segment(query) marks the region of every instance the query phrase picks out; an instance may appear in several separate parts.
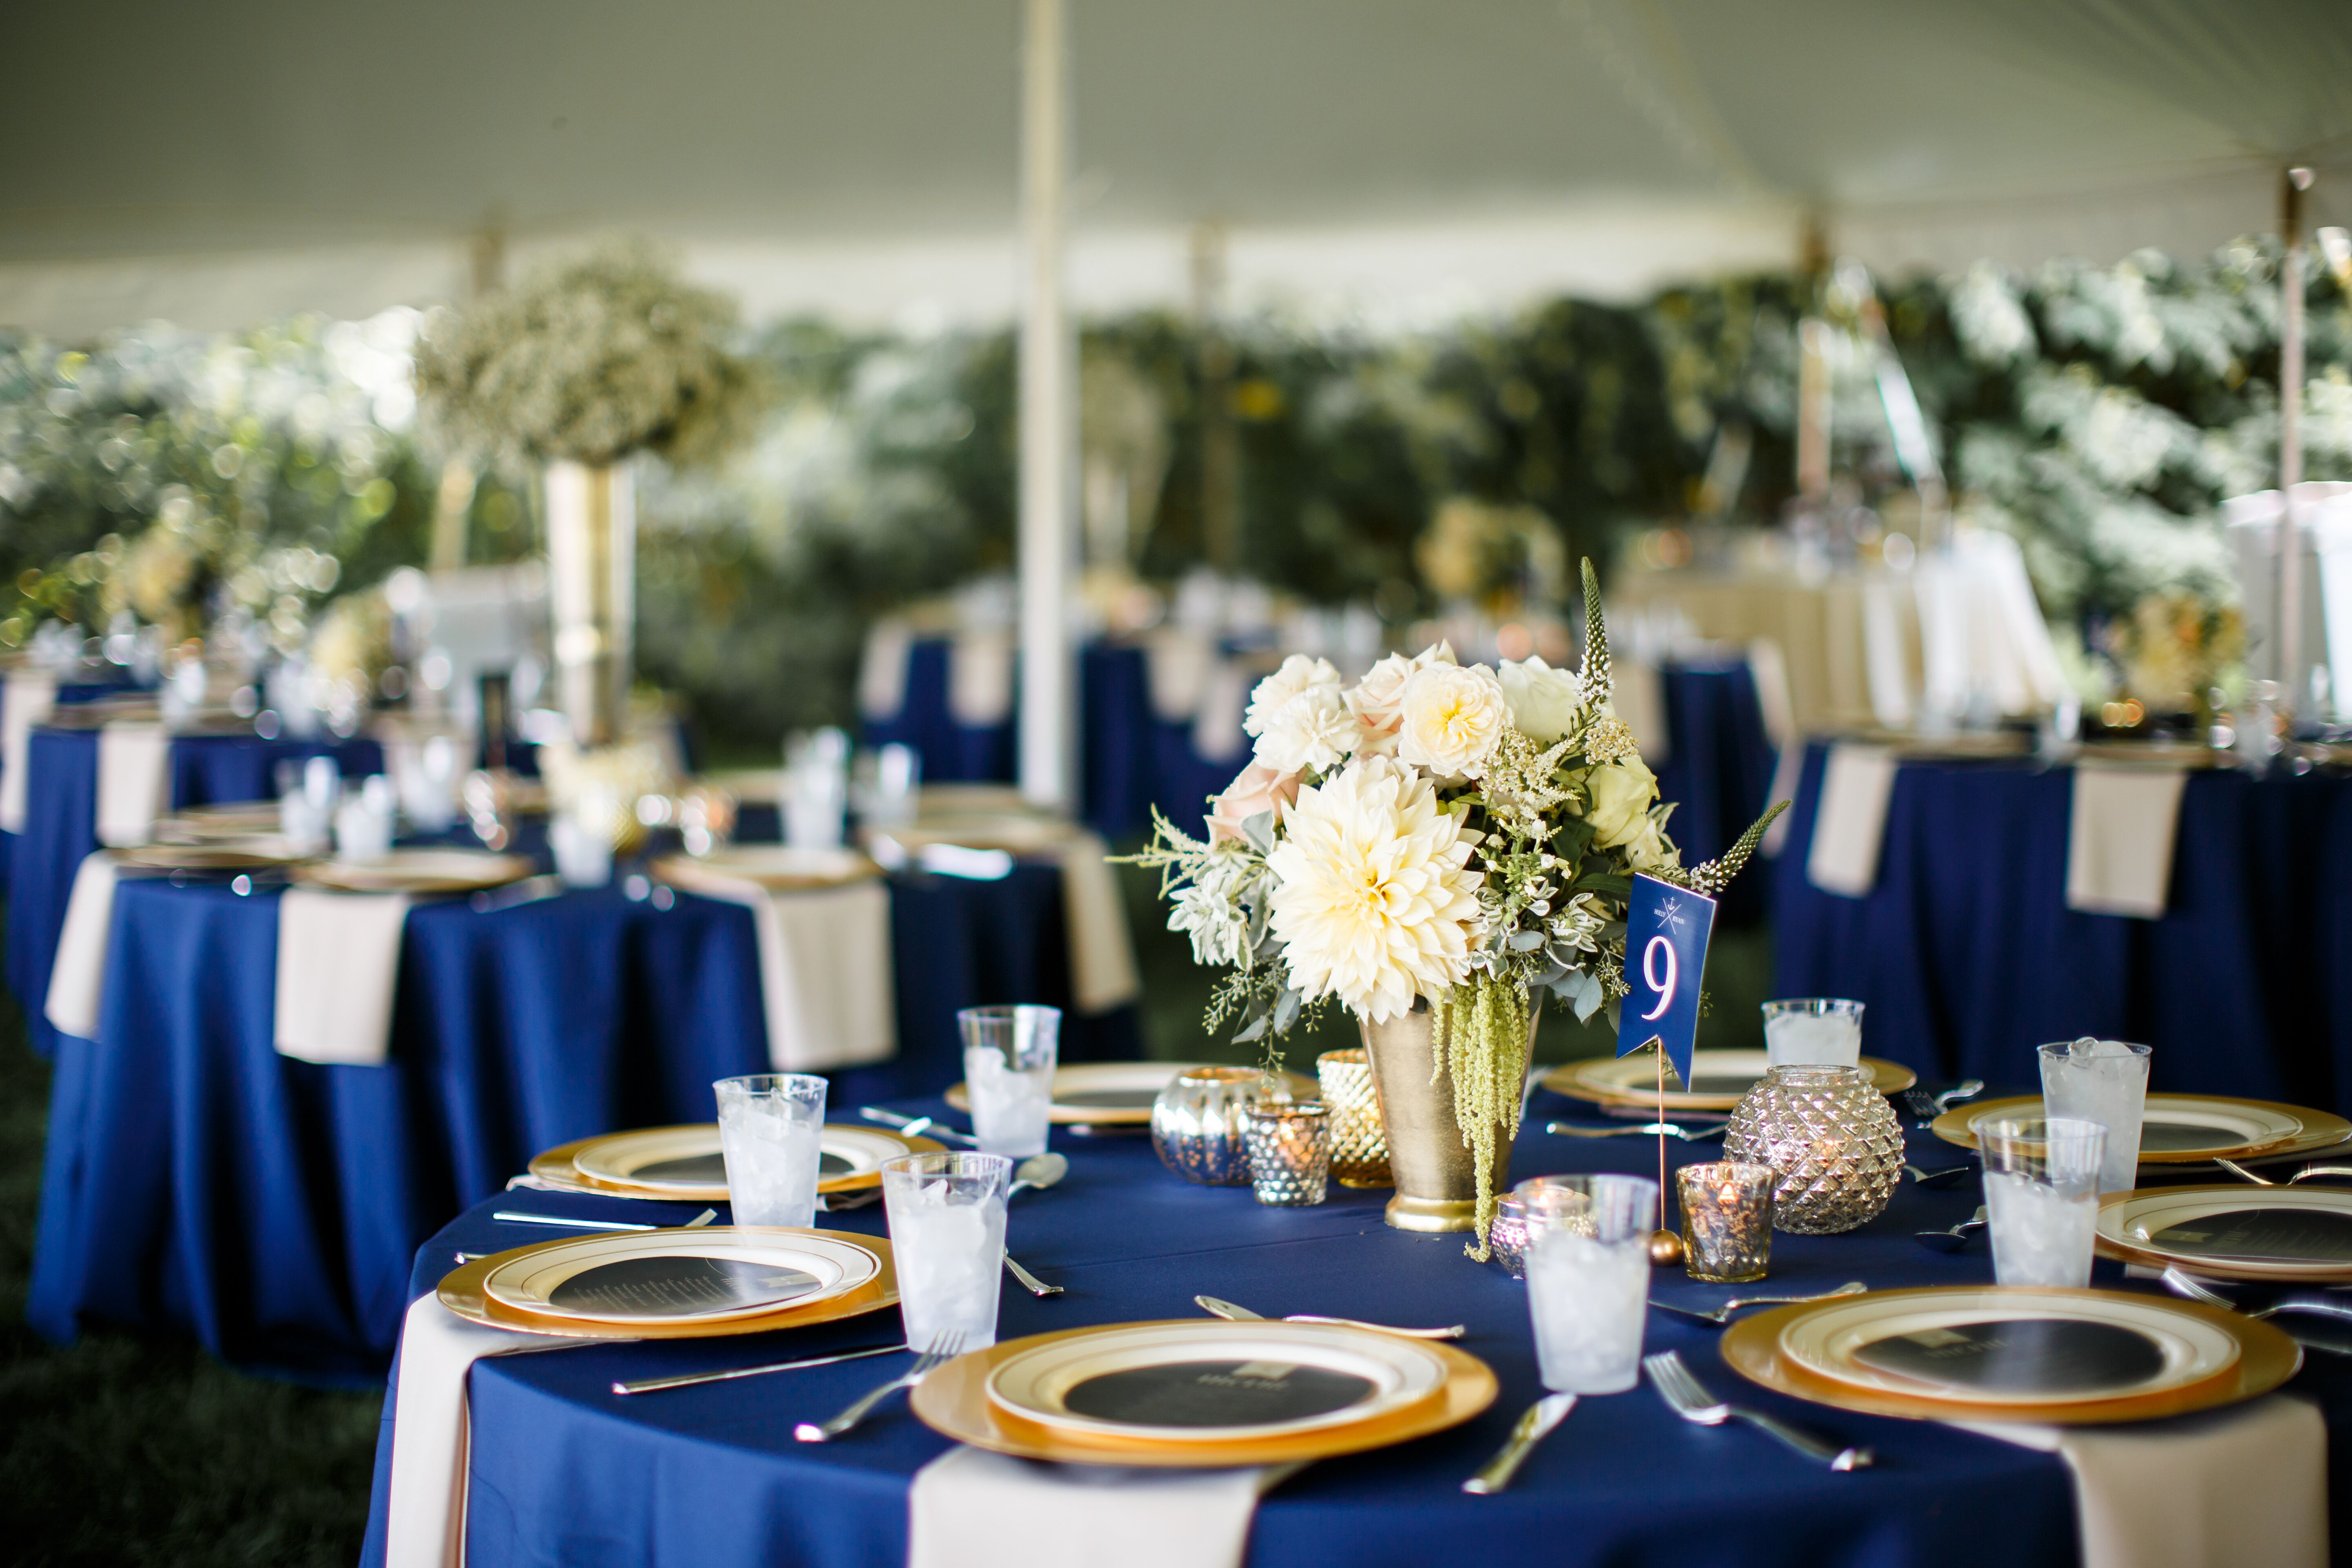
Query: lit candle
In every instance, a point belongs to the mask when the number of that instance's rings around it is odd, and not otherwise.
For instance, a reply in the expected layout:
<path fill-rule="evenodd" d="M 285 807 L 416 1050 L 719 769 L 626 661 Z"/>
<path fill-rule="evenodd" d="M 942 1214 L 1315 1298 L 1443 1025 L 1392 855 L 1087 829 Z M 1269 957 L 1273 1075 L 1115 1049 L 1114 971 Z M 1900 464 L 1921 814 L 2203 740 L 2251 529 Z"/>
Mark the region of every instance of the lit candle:
<path fill-rule="evenodd" d="M 1325 1105 L 1318 1101 L 1265 1101 L 1251 1104 L 1244 1112 L 1245 1142 L 1254 1190 L 1259 1202 L 1275 1206 L 1321 1205 L 1327 1198 L 1331 1144 L 1330 1119 Z"/>
<path fill-rule="evenodd" d="M 1686 1271 L 1692 1279 L 1714 1282 L 1737 1282 L 1760 1279 L 1768 1272 L 1775 1173 L 1769 1166 L 1731 1162 L 1686 1165 L 1676 1173 L 1677 1191 L 1683 1215 Z"/>

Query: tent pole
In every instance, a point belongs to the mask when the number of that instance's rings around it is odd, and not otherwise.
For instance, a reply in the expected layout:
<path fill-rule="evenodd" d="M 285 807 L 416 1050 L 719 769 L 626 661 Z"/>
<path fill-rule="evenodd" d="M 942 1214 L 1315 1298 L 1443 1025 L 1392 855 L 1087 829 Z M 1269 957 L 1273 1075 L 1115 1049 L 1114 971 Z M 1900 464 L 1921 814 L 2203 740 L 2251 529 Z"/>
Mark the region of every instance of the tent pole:
<path fill-rule="evenodd" d="M 1033 805 L 1060 811 L 1073 807 L 1075 660 L 1067 606 L 1076 552 L 1076 354 L 1065 297 L 1066 203 L 1070 152 L 1067 22 L 1065 0 L 1025 0 L 1022 121 L 1022 229 L 1026 275 L 1018 361 L 1019 784 L 1024 799 Z"/>
<path fill-rule="evenodd" d="M 2281 227 L 2284 248 L 2281 272 L 2283 299 L 2279 388 L 2281 506 L 2278 531 L 2277 649 L 2274 661 L 2280 721 L 2290 736 L 2294 713 L 2309 695 L 2303 688 L 2306 670 L 2302 656 L 2301 542 L 2294 493 L 2301 476 L 2300 411 L 2305 365 L 2303 195 L 2315 181 L 2312 169 L 2288 168 L 2281 185 Z"/>

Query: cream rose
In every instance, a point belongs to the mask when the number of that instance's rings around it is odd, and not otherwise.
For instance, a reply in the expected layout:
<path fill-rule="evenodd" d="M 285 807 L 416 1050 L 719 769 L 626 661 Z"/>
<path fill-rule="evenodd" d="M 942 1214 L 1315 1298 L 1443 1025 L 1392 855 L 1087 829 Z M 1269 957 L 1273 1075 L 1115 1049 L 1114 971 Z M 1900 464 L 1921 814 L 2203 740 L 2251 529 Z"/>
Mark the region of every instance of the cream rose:
<path fill-rule="evenodd" d="M 1433 665 L 1414 673 L 1406 685 L 1402 704 L 1398 754 L 1402 760 L 1443 778 L 1475 778 L 1479 776 L 1510 720 L 1509 707 L 1495 671 L 1484 666 Z"/>
<path fill-rule="evenodd" d="M 1638 829 L 1623 847 L 1629 863 L 1634 871 L 1654 872 L 1677 868 L 1679 864 L 1679 852 L 1669 846 L 1655 819 L 1645 814 Z"/>
<path fill-rule="evenodd" d="M 1244 839 L 1244 825 L 1249 817 L 1270 811 L 1279 819 L 1282 810 L 1296 799 L 1302 779 L 1297 772 L 1284 773 L 1253 761 L 1213 803 L 1207 820 L 1212 843 Z"/>
<path fill-rule="evenodd" d="M 1273 716 L 1295 698 L 1310 689 L 1328 686 L 1337 694 L 1342 681 L 1339 670 L 1327 660 L 1302 654 L 1290 655 L 1274 674 L 1265 677 L 1254 690 L 1244 721 L 1244 732 L 1255 737 L 1263 733 Z"/>
<path fill-rule="evenodd" d="M 1359 684 L 1345 694 L 1349 706 L 1369 732 L 1392 738 L 1401 729 L 1404 689 L 1415 673 L 1436 665 L 1453 666 L 1457 662 L 1449 644 L 1442 641 L 1413 657 L 1392 653 L 1376 663 Z"/>
<path fill-rule="evenodd" d="M 1361 727 L 1347 707 L 1337 684 L 1308 686 L 1263 719 L 1254 752 L 1255 762 L 1278 773 L 1328 772 L 1353 752 Z"/>
<path fill-rule="evenodd" d="M 1646 811 L 1657 794 L 1655 778 L 1638 756 L 1592 768 L 1584 783 L 1591 800 L 1584 816 L 1595 831 L 1595 847 L 1608 849 L 1631 843 L 1639 836 L 1647 819 Z"/>
<path fill-rule="evenodd" d="M 1548 746 L 1570 733 L 1586 704 L 1584 684 L 1578 672 L 1550 668 L 1538 655 L 1523 661 L 1504 661 L 1499 668 L 1499 680 L 1510 707 L 1514 725 L 1536 742 Z"/>

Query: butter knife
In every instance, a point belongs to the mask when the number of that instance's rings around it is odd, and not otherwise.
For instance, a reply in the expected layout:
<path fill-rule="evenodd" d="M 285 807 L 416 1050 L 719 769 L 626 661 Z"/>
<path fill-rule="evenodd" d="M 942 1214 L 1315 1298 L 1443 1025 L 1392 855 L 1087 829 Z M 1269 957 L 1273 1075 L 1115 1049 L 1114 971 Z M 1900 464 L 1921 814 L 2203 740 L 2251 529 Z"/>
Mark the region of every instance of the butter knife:
<path fill-rule="evenodd" d="M 1573 1394 L 1550 1394 L 1528 1407 L 1516 1425 L 1509 1439 L 1486 1466 L 1461 1484 L 1463 1491 L 1475 1495 L 1493 1495 L 1505 1489 L 1528 1456 L 1571 1411 L 1579 1397 Z"/>

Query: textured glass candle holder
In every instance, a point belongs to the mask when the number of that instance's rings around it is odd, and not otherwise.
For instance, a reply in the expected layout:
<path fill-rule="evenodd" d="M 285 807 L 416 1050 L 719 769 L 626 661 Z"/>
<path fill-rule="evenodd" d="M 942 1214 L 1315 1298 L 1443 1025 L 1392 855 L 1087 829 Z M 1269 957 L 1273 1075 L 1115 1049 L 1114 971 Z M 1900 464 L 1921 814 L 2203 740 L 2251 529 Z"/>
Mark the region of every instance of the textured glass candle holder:
<path fill-rule="evenodd" d="M 1693 1279 L 1732 1284 L 1763 1279 L 1769 1268 L 1776 1173 L 1769 1166 L 1727 1161 L 1683 1166 L 1676 1173 L 1677 1194 L 1683 1219 L 1685 1271 Z"/>
<path fill-rule="evenodd" d="M 1366 1052 L 1360 1047 L 1327 1052 L 1318 1058 L 1317 1069 L 1321 1098 L 1331 1115 L 1331 1176 L 1342 1185 L 1355 1189 L 1393 1186 L 1384 1127 L 1375 1083 Z"/>
<path fill-rule="evenodd" d="M 1167 1167 L 1191 1182 L 1212 1185 L 1244 1185 L 1251 1182 L 1243 1123 L 1244 1108 L 1261 1098 L 1270 1098 L 1278 1082 L 1253 1068 L 1205 1067 L 1178 1076 L 1156 1098 L 1150 1123 L 1153 1146 Z"/>
<path fill-rule="evenodd" d="M 1491 1258 L 1513 1279 L 1524 1280 L 1526 1277 L 1526 1252 L 1529 1238 L 1529 1222 L 1527 1201 L 1515 1194 L 1504 1195 L 1499 1201 L 1496 1215 L 1490 1226 L 1488 1240 Z"/>
<path fill-rule="evenodd" d="M 1331 1120 L 1325 1105 L 1315 1101 L 1256 1102 L 1244 1108 L 1244 1125 L 1251 1181 L 1258 1203 L 1272 1206 L 1318 1205 L 1327 1200 L 1331 1153 Z"/>
<path fill-rule="evenodd" d="M 1903 1173 L 1903 1134 L 1898 1118 L 1864 1068 L 1824 1066 L 1790 1066 L 1772 1068 L 1735 1107 L 1725 1131 L 1725 1154 L 1731 1161 L 1769 1165 L 1776 1173 L 1773 1225 L 1781 1231 L 1803 1236 L 1850 1231 L 1874 1217 L 1886 1206 Z"/>

